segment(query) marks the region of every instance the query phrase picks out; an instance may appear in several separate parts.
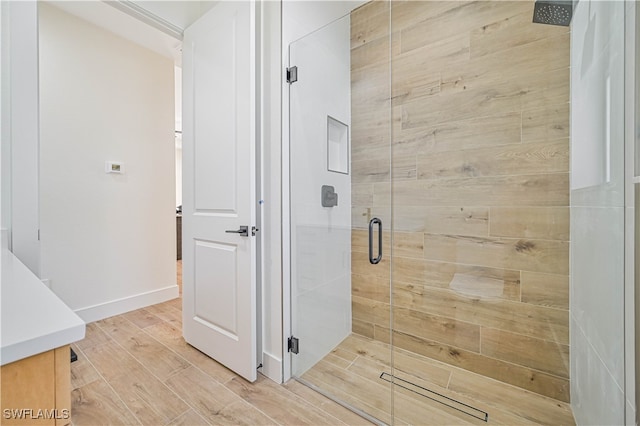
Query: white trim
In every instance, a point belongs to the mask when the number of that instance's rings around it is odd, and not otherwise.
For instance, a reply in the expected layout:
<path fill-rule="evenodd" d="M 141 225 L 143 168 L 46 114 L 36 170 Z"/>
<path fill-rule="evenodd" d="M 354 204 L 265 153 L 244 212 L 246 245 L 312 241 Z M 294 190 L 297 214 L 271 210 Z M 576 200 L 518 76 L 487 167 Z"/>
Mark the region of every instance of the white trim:
<path fill-rule="evenodd" d="M 624 375 L 625 419 L 626 424 L 636 424 L 638 393 L 637 385 L 638 371 L 638 356 L 636 343 L 638 299 L 636 284 L 636 254 L 638 229 L 636 229 L 636 184 L 640 182 L 640 177 L 636 175 L 636 159 L 637 127 L 640 123 L 637 122 L 638 90 L 636 79 L 639 70 L 637 68 L 640 60 L 637 56 L 637 15 L 635 2 L 629 2 L 625 10 L 625 79 L 624 83 L 625 103 L 625 167 L 625 223 L 624 227 L 625 241 L 624 292 Z"/>
<path fill-rule="evenodd" d="M 132 1 L 126 0 L 118 0 L 114 1 L 106 1 L 105 3 L 126 14 L 140 21 L 145 23 L 162 32 L 178 40 L 182 41 L 183 37 L 183 29 L 177 26 L 153 13 L 136 4 Z"/>
<path fill-rule="evenodd" d="M 283 367 L 281 359 L 267 352 L 263 352 L 262 370 L 262 374 L 279 384 L 283 383 L 282 378 L 282 369 Z"/>
<path fill-rule="evenodd" d="M 88 323 L 100 320 L 106 318 L 167 301 L 179 297 L 179 290 L 177 285 L 172 285 L 167 287 L 147 292 L 86 307 L 75 310 L 75 313 Z"/>
<path fill-rule="evenodd" d="M 291 259 L 290 222 L 291 218 L 290 211 L 290 171 L 289 106 L 289 84 L 281 77 L 282 85 L 282 120 L 281 172 L 282 196 L 281 200 L 282 224 L 282 255 L 281 259 L 282 265 L 282 320 L 283 336 L 281 345 L 283 356 L 283 381 L 288 381 L 291 377 L 291 357 L 288 351 L 288 337 L 292 335 L 291 312 Z M 281 68 L 281 76 L 284 75 L 289 64 L 289 56 L 288 47 L 283 44 L 282 55 L 283 66 Z"/>
<path fill-rule="evenodd" d="M 9 5 L 7 14 L 9 19 L 8 38 L 8 62 L 5 67 L 9 74 L 8 78 L 9 86 L 8 114 L 10 131 L 8 144 L 10 153 L 11 173 L 10 207 L 9 244 L 14 255 L 32 271 L 36 276 L 40 276 L 41 258 L 39 235 L 40 219 L 39 178 L 39 50 L 38 3 L 33 1 L 18 2 L 12 1 Z M 3 140 L 1 144 L 5 145 L 7 141 Z"/>
<path fill-rule="evenodd" d="M 9 250 L 9 232 L 7 229 L 3 228 L 1 229 L 0 230 L 0 248 Z"/>

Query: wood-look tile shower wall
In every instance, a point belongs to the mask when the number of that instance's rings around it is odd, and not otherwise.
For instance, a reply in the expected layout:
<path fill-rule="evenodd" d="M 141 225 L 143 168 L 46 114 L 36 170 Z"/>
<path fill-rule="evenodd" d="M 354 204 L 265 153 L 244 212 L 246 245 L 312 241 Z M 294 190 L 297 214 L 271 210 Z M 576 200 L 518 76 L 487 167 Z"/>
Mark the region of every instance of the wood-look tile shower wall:
<path fill-rule="evenodd" d="M 353 332 L 389 342 L 390 310 L 389 277 L 392 273 L 394 345 L 563 401 L 569 400 L 569 318 L 568 314 L 569 228 L 569 28 L 532 23 L 534 1 L 448 2 L 393 1 L 390 21 L 387 1 L 368 3 L 352 13 L 352 276 Z M 384 260 L 376 266 L 368 264 L 368 220 L 375 215 L 385 218 Z M 390 266 L 390 219 L 394 227 L 392 272 Z"/>

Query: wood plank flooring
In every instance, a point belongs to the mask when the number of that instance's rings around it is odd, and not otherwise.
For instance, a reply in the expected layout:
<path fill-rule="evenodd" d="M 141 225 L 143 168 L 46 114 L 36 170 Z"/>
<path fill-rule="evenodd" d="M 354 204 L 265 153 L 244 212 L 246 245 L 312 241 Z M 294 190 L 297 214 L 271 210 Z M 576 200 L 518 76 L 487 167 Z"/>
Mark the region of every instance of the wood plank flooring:
<path fill-rule="evenodd" d="M 72 346 L 78 355 L 78 361 L 71 364 L 71 378 L 72 422 L 75 426 L 90 425 L 220 425 L 224 424 L 245 425 L 365 425 L 369 422 L 329 399 L 293 381 L 281 386 L 262 376 L 253 384 L 246 381 L 186 343 L 181 334 L 181 298 L 99 321 L 87 325 L 86 338 Z M 182 289 L 180 275 L 177 282 Z M 178 272 L 183 267 L 178 261 Z"/>
<path fill-rule="evenodd" d="M 181 300 L 180 298 L 88 324 L 86 338 L 72 346 L 78 355 L 78 361 L 71 364 L 72 421 L 75 426 L 90 425 L 216 425 L 220 424 L 281 425 L 364 425 L 370 422 L 294 380 L 280 386 L 262 376 L 253 385 L 186 343 L 181 334 Z M 392 385 L 379 377 L 382 372 L 391 373 L 389 345 L 355 334 L 350 336 L 302 377 L 352 405 L 386 422 L 391 422 L 392 393 L 396 424 L 439 425 L 486 423 L 419 395 L 412 390 Z M 574 424 L 570 408 L 567 404 L 400 349 L 395 349 L 393 375 L 489 413 L 489 424 Z"/>
<path fill-rule="evenodd" d="M 562 425 L 575 424 L 570 406 L 562 402 L 401 349 L 395 349 L 393 355 L 393 374 L 404 381 L 393 386 L 379 376 L 383 373 L 391 374 L 391 351 L 388 344 L 362 336 L 352 334 L 317 364 L 305 373 L 302 378 L 315 385 L 329 391 L 332 395 L 344 400 L 353 406 L 388 423 L 391 419 L 391 399 L 393 394 L 393 414 L 395 424 L 441 425 L 462 424 L 497 424 L 506 425 L 543 424 Z M 433 400 L 446 401 L 446 399 L 407 383 L 411 383 L 485 412 L 489 414 L 487 422 L 463 413 L 459 409 L 469 410 L 459 404 L 454 404 L 458 409 L 451 408 Z"/>

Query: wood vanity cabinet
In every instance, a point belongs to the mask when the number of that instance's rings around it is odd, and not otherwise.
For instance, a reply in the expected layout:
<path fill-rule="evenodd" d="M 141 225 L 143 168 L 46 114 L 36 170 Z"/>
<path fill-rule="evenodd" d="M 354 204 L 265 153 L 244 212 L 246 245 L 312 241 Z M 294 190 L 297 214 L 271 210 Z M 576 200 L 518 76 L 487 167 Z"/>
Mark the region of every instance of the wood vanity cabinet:
<path fill-rule="evenodd" d="M 70 351 L 69 344 L 61 347 L 4 365 L 0 370 L 1 392 L 1 400 L 0 425 L 49 425 L 62 426 L 71 424 L 70 412 L 71 406 L 70 383 Z"/>

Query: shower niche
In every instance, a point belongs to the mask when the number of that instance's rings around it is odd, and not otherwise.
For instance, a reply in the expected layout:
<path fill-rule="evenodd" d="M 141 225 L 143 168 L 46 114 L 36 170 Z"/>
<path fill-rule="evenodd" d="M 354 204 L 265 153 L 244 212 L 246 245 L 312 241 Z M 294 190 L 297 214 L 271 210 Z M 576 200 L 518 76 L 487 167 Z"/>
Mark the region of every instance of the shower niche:
<path fill-rule="evenodd" d="M 329 171 L 344 174 L 349 174 L 349 154 L 350 150 L 348 125 L 337 120 L 330 116 L 327 116 L 327 167 Z"/>

